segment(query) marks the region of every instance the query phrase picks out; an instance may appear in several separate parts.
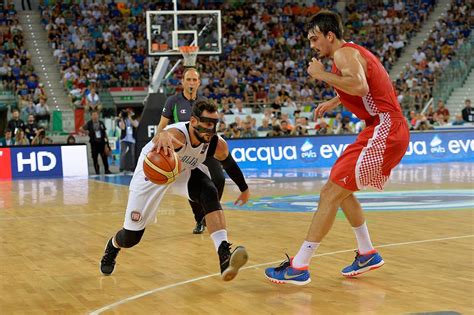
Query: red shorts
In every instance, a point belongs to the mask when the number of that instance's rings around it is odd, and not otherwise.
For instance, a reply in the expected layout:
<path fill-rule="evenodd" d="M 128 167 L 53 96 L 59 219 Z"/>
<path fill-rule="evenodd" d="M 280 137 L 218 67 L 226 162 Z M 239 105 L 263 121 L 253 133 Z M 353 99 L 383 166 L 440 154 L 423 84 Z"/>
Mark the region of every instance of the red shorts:
<path fill-rule="evenodd" d="M 401 113 L 384 113 L 376 116 L 372 123 L 365 128 L 358 136 L 355 142 L 347 147 L 343 153 L 338 159 L 331 170 L 330 179 L 336 184 L 348 190 L 355 191 L 363 189 L 370 186 L 378 190 L 383 190 L 384 184 L 388 179 L 392 169 L 401 161 L 408 147 L 409 141 L 409 131 L 406 120 Z"/>

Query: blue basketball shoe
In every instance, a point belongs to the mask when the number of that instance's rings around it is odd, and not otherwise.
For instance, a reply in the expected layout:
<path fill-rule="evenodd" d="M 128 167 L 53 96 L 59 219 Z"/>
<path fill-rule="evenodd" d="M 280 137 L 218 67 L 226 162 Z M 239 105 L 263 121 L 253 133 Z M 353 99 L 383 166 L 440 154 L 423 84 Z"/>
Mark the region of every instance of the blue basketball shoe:
<path fill-rule="evenodd" d="M 376 269 L 382 266 L 384 262 L 382 258 L 375 249 L 361 256 L 357 250 L 356 255 L 354 262 L 350 265 L 346 267 L 341 271 L 343 276 L 350 277 L 354 277 L 371 270 Z"/>
<path fill-rule="evenodd" d="M 265 270 L 265 274 L 268 279 L 273 282 L 279 284 L 289 283 L 297 285 L 303 285 L 307 284 L 311 282 L 310 275 L 308 267 L 302 268 L 298 268 L 292 267 L 292 260 L 294 259 L 286 255 L 288 259 L 280 264 L 280 266 L 273 268 L 268 268 Z"/>

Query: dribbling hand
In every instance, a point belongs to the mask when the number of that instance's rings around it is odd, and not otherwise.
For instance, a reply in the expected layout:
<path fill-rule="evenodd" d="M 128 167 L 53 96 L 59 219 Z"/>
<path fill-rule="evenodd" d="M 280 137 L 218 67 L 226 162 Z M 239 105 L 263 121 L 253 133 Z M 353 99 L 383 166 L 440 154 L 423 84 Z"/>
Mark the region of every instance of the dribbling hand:
<path fill-rule="evenodd" d="M 175 145 L 179 147 L 183 146 L 184 144 L 177 140 L 173 135 L 166 131 L 161 131 L 161 132 L 157 134 L 153 137 L 152 141 L 154 145 L 151 150 L 156 150 L 156 152 L 159 152 L 162 148 L 166 156 L 171 155 L 173 154 Z"/>

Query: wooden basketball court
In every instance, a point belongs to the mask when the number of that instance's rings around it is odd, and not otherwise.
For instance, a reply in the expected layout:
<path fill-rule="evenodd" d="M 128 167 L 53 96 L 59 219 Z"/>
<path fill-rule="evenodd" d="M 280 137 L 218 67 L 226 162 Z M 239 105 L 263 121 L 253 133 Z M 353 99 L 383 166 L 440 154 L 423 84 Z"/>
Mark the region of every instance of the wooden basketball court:
<path fill-rule="evenodd" d="M 313 259 L 311 269 L 312 282 L 308 286 L 276 285 L 265 279 L 263 272 L 266 267 L 278 264 L 285 258 L 284 253 L 295 254 L 304 238 L 313 213 L 298 210 L 307 203 L 298 199 L 318 192 L 324 180 L 319 179 L 301 180 L 300 176 L 287 179 L 254 179 L 250 181 L 254 203 L 242 210 L 225 210 L 230 239 L 235 245 L 245 245 L 250 255 L 249 262 L 234 281 L 226 283 L 220 280 L 218 259 L 208 234 L 195 235 L 191 233 L 194 224 L 191 211 L 185 200 L 167 196 L 157 217 L 157 223 L 147 228 L 141 243 L 137 247 L 120 251 L 114 275 L 107 277 L 100 274 L 98 265 L 107 239 L 121 227 L 127 198 L 128 187 L 94 178 L 77 180 L 41 180 L 0 182 L 0 314 L 13 314 L 230 314 L 405 314 L 448 311 L 473 314 L 474 279 L 473 250 L 474 246 L 472 185 L 474 177 L 474 165 L 470 163 L 398 167 L 385 195 L 369 195 L 363 204 L 372 209 L 366 215 L 372 239 L 386 262 L 385 266 L 354 279 L 345 279 L 339 271 L 353 260 L 356 244 L 352 229 L 339 213 L 333 228 Z M 232 202 L 237 192 L 235 185 L 227 185 L 224 202 Z M 120 182 L 118 177 L 105 180 Z M 296 201 L 285 204 L 285 198 Z M 391 202 L 383 202 L 389 196 Z"/>

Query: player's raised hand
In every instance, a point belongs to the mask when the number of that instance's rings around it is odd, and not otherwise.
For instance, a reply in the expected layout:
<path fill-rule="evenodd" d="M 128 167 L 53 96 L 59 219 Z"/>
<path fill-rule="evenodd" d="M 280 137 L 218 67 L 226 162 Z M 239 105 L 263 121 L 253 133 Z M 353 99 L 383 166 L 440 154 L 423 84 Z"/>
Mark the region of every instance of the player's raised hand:
<path fill-rule="evenodd" d="M 250 195 L 250 194 L 248 187 L 245 191 L 241 192 L 241 193 L 238 197 L 234 203 L 234 205 L 238 205 L 241 206 L 247 203 L 249 199 Z"/>
<path fill-rule="evenodd" d="M 183 143 L 178 140 L 170 133 L 165 130 L 163 130 L 157 134 L 153 137 L 152 141 L 154 144 L 153 148 L 152 146 L 152 151 L 155 150 L 158 152 L 162 149 L 163 149 L 165 155 L 170 155 L 174 152 L 174 147 L 180 147 L 184 145 Z"/>
<path fill-rule="evenodd" d="M 315 79 L 319 79 L 321 74 L 325 72 L 325 67 L 321 61 L 316 58 L 312 58 L 312 59 L 309 63 L 309 65 L 307 71 L 310 76 Z"/>

